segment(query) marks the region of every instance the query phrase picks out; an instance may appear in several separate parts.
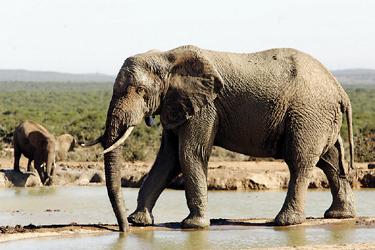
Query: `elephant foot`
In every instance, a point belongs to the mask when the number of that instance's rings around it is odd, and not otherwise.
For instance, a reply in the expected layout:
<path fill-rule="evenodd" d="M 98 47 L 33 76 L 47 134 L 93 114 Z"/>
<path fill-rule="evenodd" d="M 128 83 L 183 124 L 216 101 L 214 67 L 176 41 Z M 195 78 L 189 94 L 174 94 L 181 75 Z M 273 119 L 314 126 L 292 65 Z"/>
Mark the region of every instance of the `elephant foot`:
<path fill-rule="evenodd" d="M 329 209 L 325 212 L 324 217 L 327 218 L 354 218 L 356 215 L 354 204 L 354 198 L 353 193 L 348 181 L 346 180 L 340 180 L 340 185 L 338 189 L 338 193 L 335 195 L 333 195 L 333 201 Z"/>
<path fill-rule="evenodd" d="M 181 226 L 184 228 L 208 228 L 210 225 L 210 220 L 204 216 L 193 216 L 189 215 L 188 217 L 184 219 L 181 223 Z"/>
<path fill-rule="evenodd" d="M 149 210 L 145 209 L 141 211 L 139 211 L 137 210 L 130 215 L 128 217 L 128 221 L 134 225 L 142 226 L 146 226 L 153 225 L 154 223 L 154 219 L 152 214 L 147 211 Z"/>
<path fill-rule="evenodd" d="M 324 217 L 327 218 L 335 218 L 339 219 L 348 218 L 352 218 L 356 217 L 356 213 L 354 207 L 351 205 L 346 205 L 348 206 L 340 207 L 341 208 L 336 207 L 332 207 L 332 206 L 325 212 Z"/>
<path fill-rule="evenodd" d="M 276 217 L 274 220 L 274 224 L 277 226 L 283 226 L 300 224 L 304 222 L 305 221 L 305 217 L 304 213 L 290 212 L 285 212 L 281 211 Z"/>

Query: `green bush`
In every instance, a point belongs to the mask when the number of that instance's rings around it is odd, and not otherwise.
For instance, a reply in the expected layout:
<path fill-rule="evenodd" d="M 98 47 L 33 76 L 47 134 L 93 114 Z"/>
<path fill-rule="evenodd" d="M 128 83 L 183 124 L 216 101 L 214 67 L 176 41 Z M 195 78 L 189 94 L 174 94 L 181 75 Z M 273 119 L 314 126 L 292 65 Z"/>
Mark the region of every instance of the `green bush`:
<path fill-rule="evenodd" d="M 46 127 L 54 134 L 71 133 L 80 141 L 86 141 L 95 139 L 103 133 L 108 106 L 112 95 L 112 83 L 28 83 L 18 82 L 6 83 L 2 82 L 0 86 L 0 137 L 2 142 L 10 143 L 13 130 L 20 122 L 29 119 L 40 123 Z M 375 128 L 375 88 L 349 88 L 347 91 L 351 99 L 353 110 L 354 134 L 356 146 L 356 161 L 375 161 L 373 144 L 369 143 L 369 137 Z M 151 128 L 144 125 L 137 126 L 123 148 L 123 153 L 126 160 L 149 160 L 154 159 L 160 144 L 160 138 L 162 129 L 158 118 L 156 118 L 156 125 Z M 74 160 L 97 160 L 102 158 L 99 154 L 102 149 L 98 146 L 88 149 L 82 150 L 70 154 L 70 158 Z M 248 159 L 248 157 L 221 149 L 215 147 L 212 156 L 218 160 L 241 160 Z M 347 135 L 346 122 L 343 122 L 342 134 L 347 144 Z"/>
<path fill-rule="evenodd" d="M 375 127 L 375 106 L 374 102 L 375 98 L 375 88 L 370 86 L 366 86 L 368 87 L 354 88 L 354 87 L 346 89 L 351 101 L 352 106 L 353 120 L 353 127 L 355 150 L 355 161 L 364 162 L 375 161 L 374 135 Z M 348 138 L 347 125 L 345 119 L 341 130 L 341 134 L 344 139 L 346 146 L 346 156 L 348 156 L 349 149 L 348 144 Z"/>
<path fill-rule="evenodd" d="M 355 160 L 359 162 L 370 162 L 375 161 L 375 128 L 370 128 L 366 126 L 366 127 L 360 129 L 355 138 L 355 144 L 356 146 L 355 150 L 356 156 Z"/>

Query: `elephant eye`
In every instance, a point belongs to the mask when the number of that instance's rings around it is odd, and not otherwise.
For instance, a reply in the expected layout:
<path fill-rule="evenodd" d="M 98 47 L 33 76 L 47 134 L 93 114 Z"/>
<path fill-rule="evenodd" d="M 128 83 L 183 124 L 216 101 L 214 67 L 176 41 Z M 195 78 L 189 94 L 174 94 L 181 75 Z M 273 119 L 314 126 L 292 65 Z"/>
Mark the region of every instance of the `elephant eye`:
<path fill-rule="evenodd" d="M 146 93 L 146 89 L 144 87 L 140 86 L 139 85 L 136 89 L 137 94 L 142 95 L 140 96 L 144 96 Z"/>

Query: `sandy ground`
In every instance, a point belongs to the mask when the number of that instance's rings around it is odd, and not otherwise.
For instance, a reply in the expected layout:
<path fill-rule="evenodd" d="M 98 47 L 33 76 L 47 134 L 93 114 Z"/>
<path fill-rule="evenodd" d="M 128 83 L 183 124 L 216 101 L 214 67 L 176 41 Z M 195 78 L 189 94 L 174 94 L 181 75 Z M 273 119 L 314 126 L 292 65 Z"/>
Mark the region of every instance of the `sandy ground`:
<path fill-rule="evenodd" d="M 215 161 L 209 163 L 208 176 L 208 189 L 213 190 L 261 190 L 286 189 L 289 181 L 289 174 L 288 169 L 285 163 L 280 161 L 227 161 L 225 162 Z M 104 185 L 105 180 L 104 175 L 103 162 L 59 162 L 56 171 L 56 177 L 54 181 L 54 185 Z M 18 174 L 12 171 L 12 167 L 13 163 L 12 159 L 0 158 L 0 187 L 25 186 L 40 186 L 41 184 L 37 175 L 30 173 L 26 173 L 25 168 L 27 164 L 26 159 L 22 157 L 21 165 L 25 174 Z M 152 164 L 151 162 L 124 162 L 121 169 L 122 175 L 121 181 L 123 187 L 140 187 L 144 178 L 149 171 Z M 355 163 L 358 170 L 358 180 L 353 184 L 354 188 L 369 187 L 375 187 L 375 169 L 368 169 L 368 163 Z M 319 169 L 315 167 L 309 188 L 328 188 L 328 182 L 323 172 Z M 170 185 L 169 188 L 184 189 L 183 179 L 180 174 Z"/>
<path fill-rule="evenodd" d="M 71 224 L 65 225 L 45 225 L 37 226 L 33 225 L 10 227 L 0 227 L 0 242 L 33 238 L 42 237 L 66 236 L 74 234 L 96 234 L 112 232 L 117 232 L 117 225 L 101 224 L 89 224 L 87 225 Z M 348 224 L 360 228 L 375 228 L 375 218 L 365 217 L 359 217 L 361 218 L 349 219 L 336 219 L 308 218 L 302 225 L 288 226 L 291 227 L 301 226 L 308 227 L 322 227 L 333 224 Z M 251 227 L 264 226 L 272 228 L 274 226 L 271 219 L 212 219 L 210 228 L 216 230 L 229 230 L 241 227 Z M 320 245 L 291 247 L 287 247 L 267 248 L 270 249 L 375 249 L 375 242 L 373 243 L 358 243 L 339 245 Z M 168 223 L 145 227 L 140 227 L 130 226 L 130 232 L 142 231 L 169 230 L 193 230 L 191 229 L 182 229 L 179 223 Z"/>

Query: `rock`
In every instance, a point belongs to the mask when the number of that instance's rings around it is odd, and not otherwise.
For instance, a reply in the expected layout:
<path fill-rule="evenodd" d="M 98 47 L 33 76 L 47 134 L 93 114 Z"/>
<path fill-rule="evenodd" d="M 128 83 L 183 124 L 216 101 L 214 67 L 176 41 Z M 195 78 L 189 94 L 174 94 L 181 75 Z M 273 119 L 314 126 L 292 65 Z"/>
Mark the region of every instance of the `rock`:
<path fill-rule="evenodd" d="M 137 175 L 123 176 L 121 179 L 121 186 L 124 187 L 140 187 L 144 179 L 147 175 L 143 175 L 135 174 Z"/>
<path fill-rule="evenodd" d="M 0 172 L 0 188 L 6 188 L 7 186 L 7 180 L 4 172 Z"/>
<path fill-rule="evenodd" d="M 87 173 L 85 173 L 80 176 L 80 177 L 75 183 L 78 185 L 84 186 L 89 184 L 90 183 L 90 179 L 91 179 Z"/>
<path fill-rule="evenodd" d="M 0 187 L 29 187 L 42 186 L 42 184 L 38 174 L 31 173 L 27 173 L 17 172 L 13 170 L 0 170 Z"/>
<path fill-rule="evenodd" d="M 103 173 L 101 172 L 96 172 L 91 178 L 89 182 L 92 183 L 103 183 L 105 182 L 105 178 Z"/>
<path fill-rule="evenodd" d="M 363 187 L 371 188 L 375 188 L 375 173 L 367 172 L 369 173 L 364 174 L 361 179 L 360 182 Z"/>

